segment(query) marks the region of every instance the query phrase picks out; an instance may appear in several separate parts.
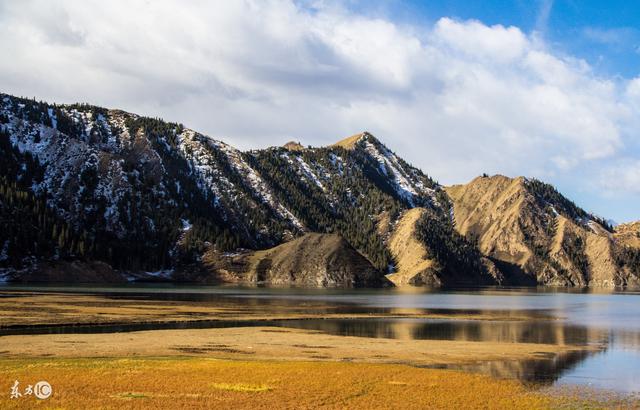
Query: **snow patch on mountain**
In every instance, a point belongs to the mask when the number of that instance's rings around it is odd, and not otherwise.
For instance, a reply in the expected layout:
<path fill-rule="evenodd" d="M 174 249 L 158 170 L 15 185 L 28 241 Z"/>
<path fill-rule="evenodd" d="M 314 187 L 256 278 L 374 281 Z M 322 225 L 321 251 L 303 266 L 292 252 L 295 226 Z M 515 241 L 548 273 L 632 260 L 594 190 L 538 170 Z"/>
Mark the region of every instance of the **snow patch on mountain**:
<path fill-rule="evenodd" d="M 264 203 L 268 204 L 277 214 L 294 225 L 298 229 L 302 230 L 303 226 L 291 211 L 278 202 L 272 195 L 270 190 L 267 184 L 259 174 L 243 159 L 240 151 L 222 142 L 212 140 L 212 143 L 224 152 L 229 159 L 232 166 L 244 180 L 258 197 L 262 199 Z"/>
<path fill-rule="evenodd" d="M 408 178 L 406 174 L 398 162 L 397 157 L 384 147 L 377 147 L 365 139 L 364 144 L 366 152 L 379 163 L 380 171 L 388 177 L 390 172 L 394 182 L 397 194 L 413 206 L 414 206 L 414 197 L 418 195 L 418 193 Z"/>
<path fill-rule="evenodd" d="M 336 168 L 339 175 L 342 176 L 344 175 L 344 160 L 340 156 L 333 153 L 329 153 L 329 159 L 332 165 Z"/>
<path fill-rule="evenodd" d="M 301 168 L 302 173 L 306 176 L 308 180 L 316 185 L 325 192 L 325 188 L 318 177 L 311 168 L 304 160 L 301 156 L 297 156 L 296 159 Z"/>
<path fill-rule="evenodd" d="M 217 205 L 222 194 L 221 188 L 226 188 L 231 189 L 229 181 L 223 177 L 221 172 L 217 169 L 216 164 L 210 152 L 205 145 L 197 141 L 197 133 L 187 129 L 177 136 L 177 141 L 178 147 L 183 156 L 189 160 L 189 165 L 198 177 L 197 183 L 199 188 L 204 194 L 208 196 L 212 194 L 214 203 Z"/>

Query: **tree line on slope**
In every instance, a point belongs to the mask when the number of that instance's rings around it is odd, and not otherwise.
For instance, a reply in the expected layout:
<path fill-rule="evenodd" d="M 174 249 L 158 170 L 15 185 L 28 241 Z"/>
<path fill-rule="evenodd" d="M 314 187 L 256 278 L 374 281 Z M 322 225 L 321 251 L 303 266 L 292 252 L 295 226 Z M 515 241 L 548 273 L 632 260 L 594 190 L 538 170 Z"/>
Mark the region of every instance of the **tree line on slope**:
<path fill-rule="evenodd" d="M 238 236 L 219 222 L 210 206 L 211 200 L 202 197 L 199 190 L 186 177 L 182 179 L 184 190 L 181 194 L 189 198 L 189 205 L 183 205 L 176 201 L 162 200 L 151 194 L 154 187 L 134 183 L 132 192 L 127 194 L 117 205 L 120 215 L 126 215 L 126 231 L 124 235 L 119 235 L 107 229 L 105 215 L 107 204 L 93 195 L 100 177 L 95 168 L 88 167 L 77 176 L 77 182 L 69 192 L 69 201 L 78 201 L 85 210 L 71 219 L 63 209 L 52 209 L 49 193 L 35 194 L 31 188 L 42 181 L 45 170 L 27 151 L 23 153 L 13 146 L 6 130 L 0 127 L 0 156 L 4 159 L 0 164 L 0 213 L 4 229 L 0 236 L 0 251 L 5 250 L 6 257 L 1 262 L 6 266 L 19 266 L 30 257 L 47 258 L 91 259 L 104 261 L 119 269 L 128 270 L 153 270 L 171 267 L 175 261 L 192 262 L 198 258 L 206 244 L 210 243 L 224 250 L 234 249 L 241 245 Z M 190 220 L 193 229 L 183 232 L 182 219 Z"/>
<path fill-rule="evenodd" d="M 477 284 L 489 284 L 494 282 L 491 277 L 482 259 L 483 255 L 479 251 L 476 242 L 467 238 L 456 231 L 453 222 L 446 216 L 446 212 L 440 211 L 428 210 L 416 221 L 415 230 L 417 239 L 425 245 L 428 258 L 434 259 L 441 269 L 441 278 L 445 284 L 449 281 L 454 281 L 458 283 L 467 282 Z"/>
<path fill-rule="evenodd" d="M 613 228 L 609 222 L 603 218 L 590 214 L 579 207 L 573 202 L 560 193 L 556 188 L 549 184 L 543 182 L 534 178 L 535 179 L 527 179 L 526 186 L 543 208 L 547 207 L 550 204 L 559 207 L 557 211 L 574 220 L 582 222 L 587 219 L 593 220 L 599 224 L 609 232 L 613 232 Z"/>
<path fill-rule="evenodd" d="M 370 158 L 357 151 L 346 150 L 342 148 L 319 148 L 295 153 L 282 148 L 276 148 L 260 151 L 254 151 L 245 155 L 247 162 L 257 170 L 267 182 L 280 202 L 293 212 L 309 230 L 324 233 L 339 233 L 374 264 L 379 270 L 386 270 L 394 260 L 378 232 L 377 217 L 384 211 L 395 217 L 407 206 L 392 195 L 393 191 L 388 182 L 381 179 L 373 172 Z M 320 181 L 325 190 L 301 174 L 289 161 L 299 155 L 311 167 L 318 165 L 328 171 L 328 175 Z M 343 168 L 331 161 L 332 155 L 338 155 L 344 162 Z"/>

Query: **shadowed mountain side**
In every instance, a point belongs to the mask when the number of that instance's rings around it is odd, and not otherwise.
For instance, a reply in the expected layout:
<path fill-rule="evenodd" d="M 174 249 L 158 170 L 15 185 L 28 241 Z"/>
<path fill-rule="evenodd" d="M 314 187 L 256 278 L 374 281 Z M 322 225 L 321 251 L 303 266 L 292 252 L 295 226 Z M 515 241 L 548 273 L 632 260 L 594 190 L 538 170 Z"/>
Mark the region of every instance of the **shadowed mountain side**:
<path fill-rule="evenodd" d="M 27 271 L 16 274 L 16 283 L 103 283 L 127 283 L 127 278 L 123 273 L 113 270 L 112 267 L 105 263 L 97 261 L 90 261 L 86 262 L 80 261 L 67 261 L 60 260 L 56 261 L 50 261 L 41 264 L 40 269 L 33 271 Z"/>

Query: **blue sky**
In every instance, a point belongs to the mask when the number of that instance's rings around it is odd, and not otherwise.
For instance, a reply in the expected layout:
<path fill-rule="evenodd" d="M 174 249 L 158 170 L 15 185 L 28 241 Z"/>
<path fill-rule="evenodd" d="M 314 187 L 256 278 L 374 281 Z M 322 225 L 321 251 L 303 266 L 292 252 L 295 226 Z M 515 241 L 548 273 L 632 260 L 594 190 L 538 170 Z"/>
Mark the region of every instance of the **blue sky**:
<path fill-rule="evenodd" d="M 388 10 L 396 19 L 417 22 L 421 20 L 433 23 L 443 16 L 453 17 L 462 20 L 475 19 L 489 25 L 499 24 L 516 26 L 526 32 L 539 31 L 557 50 L 583 58 L 600 72 L 607 75 L 637 76 L 640 66 L 640 3 L 632 1 L 555 0 L 507 1 L 500 0 L 480 1 L 415 1 L 403 3 L 388 2 Z"/>
<path fill-rule="evenodd" d="M 528 33 L 538 32 L 558 50 L 587 60 L 592 66 L 605 75 L 637 76 L 640 69 L 640 3 L 632 1 L 610 0 L 612 1 L 576 0 L 515 0 L 511 1 L 501 0 L 472 1 L 458 0 L 439 0 L 413 1 L 373 1 L 348 3 L 354 12 L 386 17 L 398 22 L 426 26 L 435 24 L 441 17 L 449 17 L 461 20 L 475 19 L 489 25 L 515 26 Z"/>
<path fill-rule="evenodd" d="M 291 139 L 317 147 L 367 129 L 407 160 L 445 184 L 463 183 L 484 172 L 536 177 L 552 183 L 587 210 L 620 222 L 640 219 L 640 3 L 629 1 L 457 1 L 264 0 L 212 1 L 140 0 L 87 1 L 0 0 L 0 49 L 6 58 L 0 59 L 0 91 L 58 102 L 85 102 L 173 120 L 244 149 L 280 145 Z"/>

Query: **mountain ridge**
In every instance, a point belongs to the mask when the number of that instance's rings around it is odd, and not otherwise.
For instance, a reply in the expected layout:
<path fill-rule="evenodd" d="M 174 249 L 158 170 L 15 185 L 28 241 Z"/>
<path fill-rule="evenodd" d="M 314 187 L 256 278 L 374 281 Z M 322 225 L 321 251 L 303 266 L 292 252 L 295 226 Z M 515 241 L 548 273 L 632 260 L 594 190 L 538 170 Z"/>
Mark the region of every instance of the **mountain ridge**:
<path fill-rule="evenodd" d="M 522 177 L 513 178 L 497 175 L 492 177 L 485 176 L 476 178 L 467 184 L 448 187 L 447 192 L 453 201 L 457 232 L 476 241 L 480 251 L 503 266 L 504 271 L 511 271 L 511 276 L 519 276 L 524 283 L 563 286 L 601 286 L 608 287 L 636 285 L 638 281 L 638 266 L 626 252 L 633 252 L 615 241 L 613 228 L 604 220 L 589 214 L 561 195 L 552 187 L 539 181 Z"/>
<path fill-rule="evenodd" d="M 0 216 L 8 228 L 0 236 L 0 269 L 7 280 L 18 280 L 49 261 L 98 261 L 111 265 L 115 270 L 140 278 L 139 272 L 157 271 L 172 272 L 167 279 L 198 281 L 197 274 L 208 277 L 205 255 L 222 255 L 242 248 L 262 252 L 313 233 L 340 236 L 344 241 L 332 241 L 344 250 L 351 246 L 377 269 L 378 282 L 383 284 L 385 275 L 403 268 L 403 256 L 392 243 L 411 243 L 422 252 L 417 265 L 430 260 L 428 280 L 417 281 L 424 284 L 521 284 L 521 278 L 532 280 L 531 274 L 511 274 L 512 265 L 526 265 L 526 260 L 493 252 L 488 241 L 476 243 L 477 220 L 492 207 L 474 208 L 474 217 L 467 219 L 461 186 L 444 188 L 419 169 L 411 166 L 368 132 L 356 134 L 328 147 L 305 148 L 299 143 L 245 152 L 179 124 L 83 104 L 53 105 L 0 94 L 0 148 L 6 161 L 0 168 Z M 601 229 L 600 235 L 615 235 L 613 228 L 574 205 L 552 187 L 535 180 L 517 178 L 518 183 L 538 193 L 527 200 L 532 214 L 548 220 L 547 211 L 565 215 L 581 229 Z M 552 276 L 569 287 L 589 284 L 570 269 L 556 275 L 535 277 L 534 282 L 548 284 Z M 403 217 L 417 213 L 408 226 L 398 232 Z M 627 280 L 603 281 L 602 286 L 625 285 Z M 15 223 L 17 216 L 33 221 L 28 225 Z M 534 239 L 543 237 L 544 232 L 533 230 Z M 525 244 L 524 255 L 536 247 Z"/>

